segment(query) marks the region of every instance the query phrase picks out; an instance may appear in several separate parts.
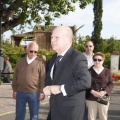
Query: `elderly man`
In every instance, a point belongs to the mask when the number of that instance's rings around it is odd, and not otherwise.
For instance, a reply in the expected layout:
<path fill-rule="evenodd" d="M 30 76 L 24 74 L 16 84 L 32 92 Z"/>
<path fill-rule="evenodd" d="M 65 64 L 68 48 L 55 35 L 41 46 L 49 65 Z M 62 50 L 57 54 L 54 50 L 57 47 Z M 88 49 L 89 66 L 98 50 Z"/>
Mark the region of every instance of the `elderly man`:
<path fill-rule="evenodd" d="M 26 103 L 28 103 L 29 108 L 30 112 L 30 120 L 38 120 L 39 104 L 39 100 L 43 100 L 44 99 L 44 95 L 42 90 L 43 90 L 45 75 L 45 68 L 43 60 L 38 57 L 37 58 L 38 46 L 35 42 L 32 42 L 28 44 L 27 49 L 27 55 L 24 57 L 23 57 L 17 62 L 16 67 L 14 72 L 13 83 L 12 81 L 13 94 L 13 98 L 16 99 L 16 119 L 14 120 L 25 120 L 26 107 Z"/>
<path fill-rule="evenodd" d="M 87 66 L 87 61 L 86 57 L 82 54 L 75 50 L 71 47 L 72 43 L 73 34 L 71 29 L 69 27 L 63 26 L 59 26 L 54 29 L 51 36 L 51 41 L 52 49 L 57 52 L 56 53 L 52 58 L 49 65 L 50 67 L 46 78 L 45 87 L 43 90 L 46 95 L 50 96 L 50 111 L 47 120 L 86 120 L 84 116 L 87 116 L 85 105 L 85 90 L 89 88 L 91 84 L 91 79 Z"/>

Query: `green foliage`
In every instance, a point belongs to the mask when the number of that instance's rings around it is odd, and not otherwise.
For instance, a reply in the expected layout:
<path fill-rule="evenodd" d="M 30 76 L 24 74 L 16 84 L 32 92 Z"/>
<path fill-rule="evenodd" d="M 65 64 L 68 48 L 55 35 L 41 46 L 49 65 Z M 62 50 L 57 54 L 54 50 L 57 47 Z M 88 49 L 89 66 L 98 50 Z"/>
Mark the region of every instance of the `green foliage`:
<path fill-rule="evenodd" d="M 98 52 L 106 53 L 107 51 L 107 45 L 108 47 L 107 43 L 108 45 L 107 40 L 101 40 L 101 43 L 97 44 L 96 45 L 96 50 L 95 48 L 94 52 L 100 51 Z"/>
<path fill-rule="evenodd" d="M 98 51 L 98 49 L 97 49 L 99 44 L 101 43 L 102 39 L 100 39 L 102 27 L 102 20 L 101 22 L 102 16 L 102 11 L 103 13 L 102 4 L 102 0 L 95 0 L 94 3 L 94 9 L 93 7 L 94 15 L 94 21 L 93 22 L 94 30 L 93 30 L 91 39 L 93 42 L 95 46 L 95 50 Z"/>
<path fill-rule="evenodd" d="M 80 2 L 80 6 L 79 4 L 80 8 L 86 8 L 84 7 L 90 3 L 93 3 L 95 1 L 93 0 L 79 0 Z"/>
<path fill-rule="evenodd" d="M 75 39 L 72 44 L 72 47 L 81 52 L 84 52 L 85 50 L 85 46 L 84 46 L 87 39 L 88 41 L 89 37 L 89 36 L 84 37 L 86 38 L 82 37 L 77 38 L 76 42 Z"/>
<path fill-rule="evenodd" d="M 116 40 L 112 37 L 111 38 L 107 40 L 108 39 L 101 39 L 102 42 L 96 45 L 96 49 L 98 50 L 93 52 L 95 53 L 96 52 L 100 52 L 104 53 L 106 57 L 104 62 L 104 66 L 108 68 L 110 68 L 110 54 L 114 51 L 118 51 L 116 52 L 120 53 L 120 42 Z M 90 37 L 88 36 L 84 37 L 86 38 L 82 37 L 78 38 L 76 42 L 74 40 L 73 43 L 73 47 L 77 50 L 81 52 L 85 52 L 85 46 L 84 46 L 86 41 L 90 39 Z M 120 69 L 120 64 L 119 67 Z"/>
<path fill-rule="evenodd" d="M 72 47 L 81 52 L 85 52 L 85 42 L 89 40 L 90 40 L 90 36 L 85 36 L 87 37 L 79 37 L 75 40 L 73 41 L 72 46 Z"/>
<path fill-rule="evenodd" d="M 108 40 L 108 44 L 107 51 L 109 51 L 111 53 L 113 51 L 119 51 L 120 53 L 120 42 L 116 40 L 112 37 Z"/>
<path fill-rule="evenodd" d="M 105 39 L 104 38 L 100 44 L 99 43 L 97 47 L 98 51 L 94 51 L 94 53 L 96 52 L 100 52 L 104 53 L 106 57 L 105 59 L 104 66 L 108 68 L 110 68 L 110 54 L 114 51 L 120 52 L 120 42 L 116 40 L 112 37 L 111 38 L 107 40 Z M 21 59 L 21 55 L 24 54 L 24 49 L 16 46 L 14 46 L 10 43 L 6 42 L 2 42 L 2 46 L 4 55 L 10 58 L 10 62 L 11 62 L 13 68 L 14 68 L 16 64 L 19 59 L 20 57 Z M 85 53 L 85 46 L 84 46 L 86 41 L 90 39 L 90 37 L 88 36 L 84 37 L 77 38 L 77 40 L 72 42 L 74 43 L 72 44 L 73 48 L 74 48 L 79 51 L 83 53 L 84 51 Z M 41 57 L 41 55 L 45 55 L 48 61 L 52 56 L 54 54 L 56 53 L 52 50 L 49 50 L 49 51 L 45 49 L 40 49 L 38 52 L 38 56 Z M 120 66 L 119 67 L 120 69 Z"/>
<path fill-rule="evenodd" d="M 16 66 L 17 61 L 21 58 L 22 54 L 24 54 L 24 48 L 19 47 L 15 46 L 14 46 L 10 43 L 6 42 L 2 42 L 2 45 L 3 51 L 2 51 L 5 57 L 9 57 L 10 61 L 11 64 L 13 68 Z M 56 53 L 52 50 L 49 50 L 49 51 L 45 49 L 40 49 L 38 52 L 38 56 L 41 57 L 41 55 L 45 55 L 48 61 L 52 56 L 54 54 Z"/>
<path fill-rule="evenodd" d="M 32 24 L 33 22 L 38 25 L 43 24 L 48 25 L 52 24 L 52 20 L 57 17 L 57 18 L 61 16 L 62 15 L 66 15 L 71 11 L 75 11 L 75 3 L 80 2 L 77 4 L 80 4 L 80 8 L 86 8 L 84 7 L 93 1 L 91 0 L 4 0 L 1 2 L 5 5 L 6 3 L 8 6 L 7 10 L 3 10 L 4 15 L 3 20 L 4 21 L 2 25 L 3 29 L 3 32 L 10 30 L 19 25 L 21 25 L 20 28 L 24 28 L 24 26 L 26 23 L 32 26 Z"/>
<path fill-rule="evenodd" d="M 105 55 L 105 59 L 104 64 L 105 67 L 110 69 L 110 53 L 106 53 Z"/>
<path fill-rule="evenodd" d="M 10 61 L 13 67 L 15 67 L 15 65 L 18 60 L 24 52 L 24 49 L 16 46 L 14 46 L 11 44 L 7 42 L 2 42 L 2 45 L 3 51 L 2 51 L 5 57 L 9 57 L 10 59 Z"/>
<path fill-rule="evenodd" d="M 47 56 L 46 57 L 47 62 L 52 56 L 52 55 L 56 53 L 52 50 L 49 50 L 49 51 L 45 49 L 40 49 L 38 52 L 38 56 L 41 57 L 43 55 Z"/>

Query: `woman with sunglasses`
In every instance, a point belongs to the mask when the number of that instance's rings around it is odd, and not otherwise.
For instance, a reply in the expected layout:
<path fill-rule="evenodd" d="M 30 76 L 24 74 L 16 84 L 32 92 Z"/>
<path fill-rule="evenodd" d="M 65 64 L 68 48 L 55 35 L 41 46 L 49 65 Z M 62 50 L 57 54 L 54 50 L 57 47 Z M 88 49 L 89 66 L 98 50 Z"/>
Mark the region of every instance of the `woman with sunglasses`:
<path fill-rule="evenodd" d="M 108 115 L 109 101 L 107 105 L 102 104 L 97 102 L 98 97 L 99 98 L 101 98 L 105 95 L 108 95 L 109 96 L 113 88 L 113 85 L 112 78 L 110 70 L 104 67 L 103 66 L 104 61 L 105 59 L 105 55 L 103 53 L 99 52 L 98 52 L 94 54 L 93 57 L 94 64 L 89 70 L 91 74 L 92 79 L 91 88 L 87 91 L 86 98 L 86 102 L 88 109 L 88 120 L 96 120 L 97 114 L 98 113 L 99 120 L 107 120 Z"/>

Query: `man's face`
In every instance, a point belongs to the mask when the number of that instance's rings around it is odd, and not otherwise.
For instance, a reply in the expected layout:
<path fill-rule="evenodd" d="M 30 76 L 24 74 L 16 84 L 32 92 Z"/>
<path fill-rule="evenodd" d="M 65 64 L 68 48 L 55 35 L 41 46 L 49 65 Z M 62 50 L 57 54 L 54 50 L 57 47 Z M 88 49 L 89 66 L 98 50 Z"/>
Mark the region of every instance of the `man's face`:
<path fill-rule="evenodd" d="M 93 53 L 94 47 L 92 42 L 87 42 L 85 48 L 86 46 L 86 53 L 89 54 Z"/>
<path fill-rule="evenodd" d="M 37 56 L 38 48 L 36 45 L 30 45 L 27 49 L 28 58 L 31 59 Z"/>
<path fill-rule="evenodd" d="M 51 37 L 51 41 L 52 49 L 58 53 L 62 53 L 65 49 L 66 48 L 66 44 L 67 40 L 65 35 L 62 30 L 61 32 L 59 29 L 55 29 L 52 34 Z"/>

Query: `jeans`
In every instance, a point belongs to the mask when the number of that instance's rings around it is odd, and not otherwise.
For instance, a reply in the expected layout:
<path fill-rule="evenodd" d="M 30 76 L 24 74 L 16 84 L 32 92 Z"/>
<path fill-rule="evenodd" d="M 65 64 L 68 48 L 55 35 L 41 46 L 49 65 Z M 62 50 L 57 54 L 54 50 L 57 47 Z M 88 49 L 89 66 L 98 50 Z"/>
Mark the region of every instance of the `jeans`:
<path fill-rule="evenodd" d="M 39 94 L 38 93 L 24 92 L 17 92 L 16 105 L 16 119 L 14 120 L 25 120 L 26 108 L 26 104 L 28 103 L 30 114 L 30 120 L 38 120 L 39 105 L 39 99 L 38 101 Z"/>

